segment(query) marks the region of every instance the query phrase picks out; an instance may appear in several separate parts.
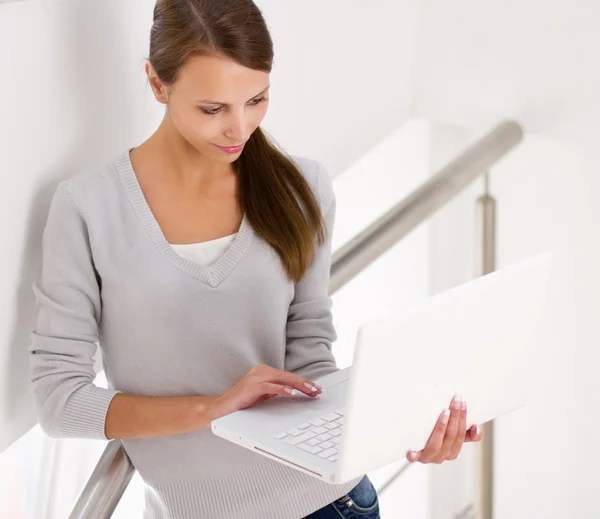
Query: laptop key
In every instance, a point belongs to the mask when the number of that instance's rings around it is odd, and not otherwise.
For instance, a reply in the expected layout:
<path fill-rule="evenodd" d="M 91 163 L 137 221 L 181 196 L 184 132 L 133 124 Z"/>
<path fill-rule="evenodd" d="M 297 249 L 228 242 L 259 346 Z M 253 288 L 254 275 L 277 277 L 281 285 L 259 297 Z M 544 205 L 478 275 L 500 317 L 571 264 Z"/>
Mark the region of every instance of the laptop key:
<path fill-rule="evenodd" d="M 285 431 L 289 434 L 293 436 L 297 436 L 303 433 L 303 431 L 295 427 Z"/>
<path fill-rule="evenodd" d="M 331 448 L 318 453 L 318 457 L 319 456 L 323 458 L 328 458 L 332 456 L 333 455 L 337 455 L 338 453 L 337 449 Z"/>
<path fill-rule="evenodd" d="M 314 436 L 309 433 L 305 433 L 299 436 L 293 437 L 292 437 L 284 441 L 288 444 L 295 446 L 300 443 L 308 440 L 313 438 Z"/>
<path fill-rule="evenodd" d="M 323 416 L 322 419 L 328 422 L 331 422 L 341 417 L 338 414 L 334 413 L 330 413 L 330 414 Z"/>
<path fill-rule="evenodd" d="M 297 426 L 298 429 L 304 430 L 312 426 L 311 425 L 308 421 L 307 423 L 302 424 Z"/>
<path fill-rule="evenodd" d="M 301 449 L 313 454 L 316 454 L 322 451 L 323 449 L 317 446 L 312 446 L 305 444 L 307 443 L 303 443 L 299 445 L 296 445 Z"/>
<path fill-rule="evenodd" d="M 274 436 L 275 439 L 282 439 L 287 436 L 287 433 L 283 432 L 281 433 L 280 433 Z"/>
<path fill-rule="evenodd" d="M 318 418 L 315 419 L 311 420 L 310 423 L 315 426 L 321 426 L 326 422 Z"/>

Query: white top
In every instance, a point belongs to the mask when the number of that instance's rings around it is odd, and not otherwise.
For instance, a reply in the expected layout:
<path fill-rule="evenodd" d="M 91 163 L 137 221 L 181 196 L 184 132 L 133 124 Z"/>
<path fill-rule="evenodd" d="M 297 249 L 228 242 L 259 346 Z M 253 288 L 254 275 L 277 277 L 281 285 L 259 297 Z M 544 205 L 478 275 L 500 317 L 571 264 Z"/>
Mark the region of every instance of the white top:
<path fill-rule="evenodd" d="M 171 244 L 171 246 L 179 255 L 196 262 L 204 266 L 210 265 L 219 258 L 233 241 L 237 233 L 216 239 L 197 243 L 187 244 Z"/>

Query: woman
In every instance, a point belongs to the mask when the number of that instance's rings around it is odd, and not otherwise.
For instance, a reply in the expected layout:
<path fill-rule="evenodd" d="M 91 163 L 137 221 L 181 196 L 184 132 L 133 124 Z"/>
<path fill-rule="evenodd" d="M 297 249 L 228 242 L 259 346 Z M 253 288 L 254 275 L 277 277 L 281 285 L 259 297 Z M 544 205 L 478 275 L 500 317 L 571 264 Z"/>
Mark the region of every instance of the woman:
<path fill-rule="evenodd" d="M 366 475 L 334 486 L 220 438 L 210 432 L 212 420 L 295 388 L 316 399 L 322 390 L 314 380 L 338 369 L 330 347 L 337 337 L 332 321 L 328 287 L 336 201 L 330 177 L 318 161 L 284 154 L 269 141 L 259 126 L 266 113 L 273 54 L 272 42 L 260 10 L 249 0 L 159 0 L 155 7 L 146 72 L 155 98 L 166 106 L 164 119 L 154 134 L 138 147 L 126 150 L 100 170 L 76 175 L 60 183 L 53 197 L 44 231 L 42 267 L 34 286 L 38 311 L 30 349 L 32 388 L 40 424 L 48 435 L 57 438 L 119 439 L 145 483 L 145 519 L 249 518 L 282 519 L 348 517 L 379 518 L 377 493 Z M 443 453 L 457 455 L 457 432 L 464 438 L 464 411 L 453 411 L 450 423 L 454 429 L 435 450 L 423 450 L 423 462 L 438 462 Z M 108 389 L 93 384 L 96 341 L 100 345 Z"/>

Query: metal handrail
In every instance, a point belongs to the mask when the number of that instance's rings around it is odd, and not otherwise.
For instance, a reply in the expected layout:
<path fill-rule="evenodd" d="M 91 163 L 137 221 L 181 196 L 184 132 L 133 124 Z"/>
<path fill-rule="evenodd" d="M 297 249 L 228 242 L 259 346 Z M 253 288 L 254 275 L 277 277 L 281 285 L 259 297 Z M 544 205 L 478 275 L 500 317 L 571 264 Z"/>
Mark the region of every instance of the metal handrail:
<path fill-rule="evenodd" d="M 109 442 L 83 490 L 80 495 L 68 519 L 83 518 L 110 518 L 117 506 L 135 472 L 135 469 L 124 449 L 120 440 L 116 439 Z"/>
<path fill-rule="evenodd" d="M 457 195 L 479 176 L 487 172 L 489 168 L 523 139 L 522 127 L 514 121 L 507 120 L 499 124 L 486 135 L 468 148 L 407 197 L 333 253 L 332 257 L 329 294 L 333 294 L 394 245 Z M 99 462 L 79 496 L 69 519 L 106 519 L 110 518 L 134 473 L 135 469 L 119 440 L 115 439 L 109 442 Z M 382 492 L 412 464 L 405 464 L 378 492 Z"/>
<path fill-rule="evenodd" d="M 520 124 L 509 120 L 499 124 L 485 136 L 474 143 L 408 196 L 333 253 L 329 292 L 334 293 L 389 249 L 457 195 L 478 177 L 483 174 L 499 159 L 522 140 L 523 132 Z"/>

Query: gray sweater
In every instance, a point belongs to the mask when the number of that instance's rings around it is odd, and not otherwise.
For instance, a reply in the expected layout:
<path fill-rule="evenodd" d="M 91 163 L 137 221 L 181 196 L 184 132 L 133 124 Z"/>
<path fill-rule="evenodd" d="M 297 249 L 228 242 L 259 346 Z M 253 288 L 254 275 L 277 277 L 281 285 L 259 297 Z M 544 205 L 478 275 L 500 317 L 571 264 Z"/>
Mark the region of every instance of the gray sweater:
<path fill-rule="evenodd" d="M 281 262 L 274 250 L 253 229 L 245 215 L 235 239 L 215 263 L 205 266 L 178 255 L 165 238 L 148 205 L 133 170 L 128 148 L 104 167 L 80 173 L 59 183 L 52 199 L 42 239 L 42 266 L 33 287 L 37 312 L 30 345 L 31 387 L 41 428 L 51 437 L 107 440 L 104 433 L 106 413 L 111 399 L 119 392 L 151 396 L 219 395 L 233 387 L 253 366 L 262 363 L 315 380 L 338 369 L 330 346 L 338 338 L 332 322 L 332 301 L 328 294 L 331 258 L 331 233 L 334 223 L 336 203 L 331 177 L 317 160 L 292 156 L 317 196 L 328 226 L 327 241 L 317 249 L 315 260 L 299 284 L 288 281 Z M 210 429 L 154 438 L 120 440 L 145 484 L 145 519 L 300 519 L 349 492 L 362 477 L 334 486 L 214 435 Z M 99 345 L 109 389 L 96 386 L 93 358 Z"/>

